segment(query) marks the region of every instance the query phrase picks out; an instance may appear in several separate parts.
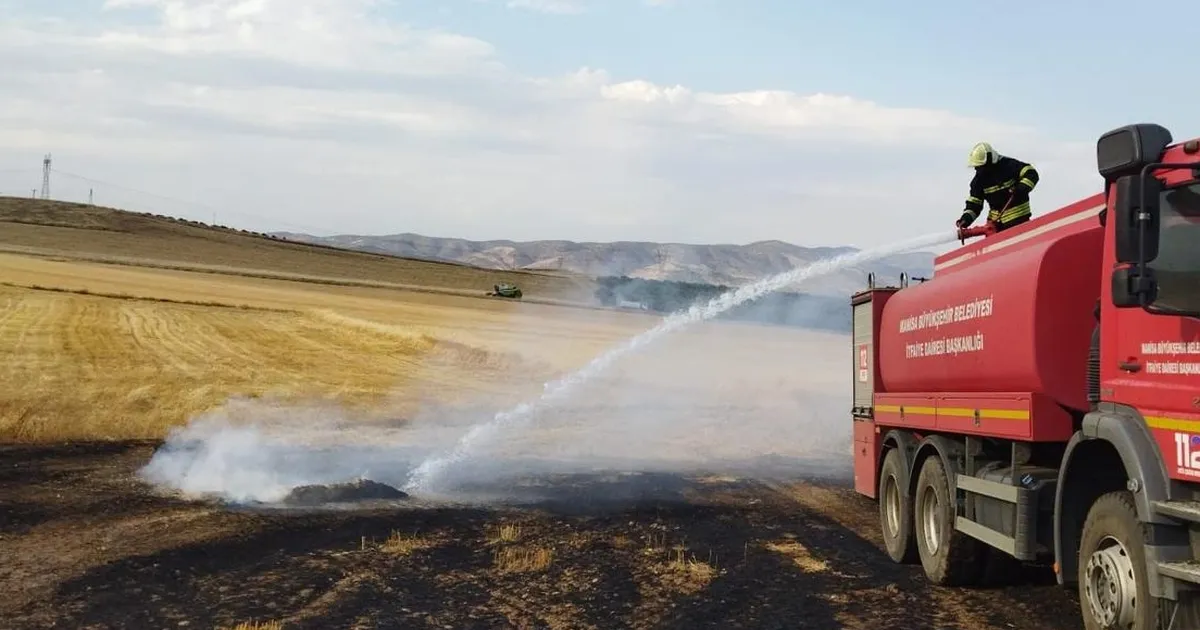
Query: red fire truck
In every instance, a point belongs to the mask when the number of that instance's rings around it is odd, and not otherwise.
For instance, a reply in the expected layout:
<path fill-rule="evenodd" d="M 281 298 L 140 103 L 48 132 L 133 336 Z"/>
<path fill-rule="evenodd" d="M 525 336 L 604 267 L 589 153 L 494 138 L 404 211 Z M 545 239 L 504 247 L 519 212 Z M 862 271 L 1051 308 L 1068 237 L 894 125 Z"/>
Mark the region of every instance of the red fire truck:
<path fill-rule="evenodd" d="M 1169 130 L 1155 124 L 1134 124 L 1105 133 L 1096 141 L 1097 168 L 1104 181 L 1103 191 L 1004 232 L 962 235 L 982 238 L 936 258 L 933 278 L 917 282 L 901 276 L 898 286 L 877 286 L 874 278 L 853 298 L 853 422 L 856 491 L 877 501 L 886 551 L 896 563 L 921 563 L 929 580 L 940 585 L 976 585 L 990 569 L 1025 562 L 1052 564 L 1060 584 L 1078 588 L 1086 628 L 1200 629 L 1200 333 L 1200 139 L 1174 143 Z"/>

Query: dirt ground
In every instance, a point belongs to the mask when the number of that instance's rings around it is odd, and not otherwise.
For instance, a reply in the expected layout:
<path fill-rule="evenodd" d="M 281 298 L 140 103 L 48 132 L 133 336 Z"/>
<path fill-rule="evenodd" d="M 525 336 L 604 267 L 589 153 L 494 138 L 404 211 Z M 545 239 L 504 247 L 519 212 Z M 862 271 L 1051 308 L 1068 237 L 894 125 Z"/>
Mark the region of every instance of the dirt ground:
<path fill-rule="evenodd" d="M 220 628 L 253 621 L 280 621 L 284 628 L 801 628 L 1078 629 L 1078 600 L 1055 585 L 1048 570 L 1030 571 L 1025 584 L 973 590 L 940 589 L 927 586 L 919 566 L 894 566 L 881 551 L 873 502 L 854 494 L 848 483 L 689 478 L 674 475 L 580 476 L 543 481 L 541 504 L 504 508 L 404 505 L 355 510 L 294 511 L 237 509 L 158 496 L 133 475 L 153 454 L 154 443 L 0 446 L 0 604 L 0 628 Z"/>

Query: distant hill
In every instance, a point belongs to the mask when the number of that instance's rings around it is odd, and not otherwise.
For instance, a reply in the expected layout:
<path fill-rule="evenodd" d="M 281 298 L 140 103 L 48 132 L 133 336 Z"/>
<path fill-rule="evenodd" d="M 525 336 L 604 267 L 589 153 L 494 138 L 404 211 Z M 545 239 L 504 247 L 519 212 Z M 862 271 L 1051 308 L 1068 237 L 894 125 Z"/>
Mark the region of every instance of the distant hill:
<path fill-rule="evenodd" d="M 644 242 L 577 242 L 558 240 L 520 242 L 507 240 L 479 241 L 424 236 L 410 233 L 378 236 L 346 235 L 322 237 L 290 232 L 275 232 L 274 236 L 290 240 L 435 261 L 454 262 L 498 270 L 556 270 L 596 277 L 623 277 L 716 285 L 737 286 L 842 253 L 854 251 L 851 247 L 803 247 L 780 241 L 765 241 L 742 245 L 724 244 L 702 245 Z M 798 289 L 807 293 L 844 296 L 865 285 L 867 272 L 874 272 L 884 281 L 895 282 L 903 271 L 912 276 L 930 277 L 934 254 L 919 252 L 892 256 L 867 265 L 853 267 L 803 283 Z"/>

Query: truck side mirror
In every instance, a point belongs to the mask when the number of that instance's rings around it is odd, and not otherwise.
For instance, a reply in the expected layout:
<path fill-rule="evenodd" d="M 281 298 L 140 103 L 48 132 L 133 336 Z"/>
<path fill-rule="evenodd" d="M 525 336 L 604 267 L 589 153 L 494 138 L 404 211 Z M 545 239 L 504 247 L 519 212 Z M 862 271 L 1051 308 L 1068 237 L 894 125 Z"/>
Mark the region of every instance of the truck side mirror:
<path fill-rule="evenodd" d="M 1127 267 L 1114 270 L 1111 277 L 1112 304 L 1118 308 L 1124 308 L 1137 307 L 1153 303 L 1157 297 L 1157 286 L 1152 269 L 1146 268 L 1146 275 L 1138 276 L 1135 269 Z"/>
<path fill-rule="evenodd" d="M 1157 257 L 1159 242 L 1159 199 L 1164 189 L 1160 180 L 1149 174 L 1144 178 L 1139 175 L 1127 175 L 1119 178 L 1116 183 L 1117 190 L 1114 209 L 1116 258 L 1119 263 L 1135 264 L 1153 261 Z"/>
<path fill-rule="evenodd" d="M 1137 175 L 1145 165 L 1158 161 L 1173 139 L 1169 130 L 1160 125 L 1152 123 L 1141 123 L 1124 126 L 1107 132 L 1099 137 L 1096 146 L 1097 169 L 1100 175 L 1107 181 L 1128 175 Z"/>

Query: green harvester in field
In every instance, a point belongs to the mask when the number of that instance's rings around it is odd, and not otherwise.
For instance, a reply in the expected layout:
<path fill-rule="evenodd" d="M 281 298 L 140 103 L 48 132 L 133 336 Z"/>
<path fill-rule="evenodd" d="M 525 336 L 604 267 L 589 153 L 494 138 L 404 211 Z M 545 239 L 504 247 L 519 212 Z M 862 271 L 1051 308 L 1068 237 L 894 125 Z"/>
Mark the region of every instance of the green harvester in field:
<path fill-rule="evenodd" d="M 523 295 L 521 290 L 514 284 L 510 283 L 500 283 L 494 285 L 494 292 L 491 292 L 487 295 L 499 297 L 520 299 Z"/>

